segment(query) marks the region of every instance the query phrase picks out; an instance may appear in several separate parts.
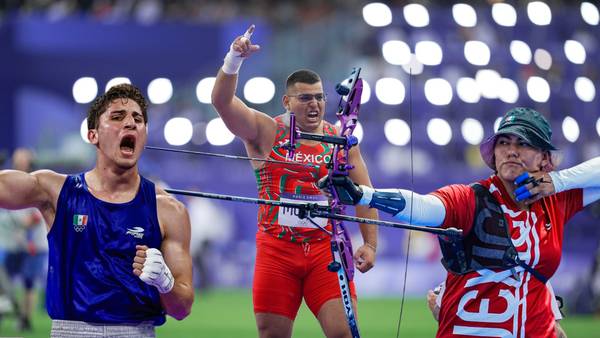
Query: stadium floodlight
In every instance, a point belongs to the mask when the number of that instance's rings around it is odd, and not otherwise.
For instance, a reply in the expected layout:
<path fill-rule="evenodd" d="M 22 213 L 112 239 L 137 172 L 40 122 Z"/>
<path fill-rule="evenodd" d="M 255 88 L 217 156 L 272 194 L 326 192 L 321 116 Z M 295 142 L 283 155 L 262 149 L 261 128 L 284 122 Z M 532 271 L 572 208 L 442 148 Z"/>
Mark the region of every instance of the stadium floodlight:
<path fill-rule="evenodd" d="M 400 119 L 393 118 L 388 120 L 384 123 L 384 134 L 388 142 L 394 145 L 398 146 L 402 146 L 406 145 L 410 141 L 411 135 L 411 131 L 409 126 L 404 120 Z"/>
<path fill-rule="evenodd" d="M 164 137 L 168 144 L 175 146 L 181 146 L 186 144 L 192 139 L 193 131 L 193 126 L 190 120 L 186 118 L 182 117 L 174 117 L 167 121 L 164 127 Z"/>
<path fill-rule="evenodd" d="M 116 77 L 111 79 L 107 82 L 107 83 L 105 87 L 105 92 L 108 92 L 109 89 L 114 86 L 120 84 L 131 84 L 131 82 L 129 78 L 125 77 Z"/>
<path fill-rule="evenodd" d="M 149 83 L 147 91 L 149 100 L 154 104 L 163 104 L 167 102 L 171 99 L 173 92 L 173 88 L 172 84 L 170 80 L 166 78 L 156 78 Z"/>
<path fill-rule="evenodd" d="M 275 92 L 275 86 L 273 82 L 269 79 L 265 77 L 255 77 L 248 80 L 244 86 L 243 91 L 245 99 L 250 102 L 256 104 L 263 104 L 268 102 L 272 100 L 274 96 Z"/>
<path fill-rule="evenodd" d="M 568 141 L 572 143 L 576 142 L 579 137 L 580 133 L 580 129 L 578 124 L 576 120 L 572 117 L 571 116 L 567 116 L 563 119 L 562 126 L 562 131 L 564 136 Z"/>
<path fill-rule="evenodd" d="M 402 69 L 408 74 L 413 75 L 418 75 L 422 73 L 424 68 L 424 66 L 417 58 L 415 54 L 411 54 L 411 58 L 409 63 L 405 65 L 402 65 Z"/>
<path fill-rule="evenodd" d="M 482 97 L 489 99 L 494 99 L 498 98 L 499 94 L 498 88 L 500 87 L 500 83 L 502 78 L 498 72 L 494 70 L 490 69 L 482 69 L 476 72 L 475 80 L 481 92 Z"/>
<path fill-rule="evenodd" d="M 596 123 L 596 130 L 598 135 L 600 136 L 600 117 L 599 117 Z"/>
<path fill-rule="evenodd" d="M 463 137 L 466 142 L 472 145 L 476 145 L 480 144 L 483 139 L 484 135 L 484 131 L 481 122 L 476 119 L 470 118 L 466 118 L 461 125 L 461 133 Z"/>
<path fill-rule="evenodd" d="M 357 137 L 359 145 L 361 143 L 364 136 L 364 131 L 361 123 L 359 122 L 358 121 L 352 135 Z M 337 130 L 341 130 L 341 122 L 338 120 L 335 124 L 335 126 L 339 129 Z"/>
<path fill-rule="evenodd" d="M 501 78 L 499 85 L 499 91 L 498 95 L 500 99 L 504 102 L 509 103 L 516 103 L 519 97 L 519 91 L 518 86 L 515 81 L 509 78 Z"/>
<path fill-rule="evenodd" d="M 405 97 L 405 87 L 399 79 L 393 78 L 382 78 L 376 81 L 375 88 L 375 92 L 378 99 L 383 103 L 389 105 L 395 105 L 399 104 L 403 102 Z"/>
<path fill-rule="evenodd" d="M 537 66 L 541 69 L 546 70 L 550 69 L 552 65 L 552 56 L 547 50 L 539 48 L 541 49 L 537 49 L 534 53 L 534 61 Z"/>
<path fill-rule="evenodd" d="M 583 20 L 587 23 L 591 25 L 598 25 L 600 20 L 600 14 L 598 8 L 593 4 L 589 2 L 582 2 L 580 8 L 580 10 Z"/>
<path fill-rule="evenodd" d="M 426 27 L 429 23 L 429 15 L 428 11 L 424 5 L 414 3 L 404 6 L 403 11 L 404 16 L 405 20 L 410 26 L 417 27 Z"/>
<path fill-rule="evenodd" d="M 235 136 L 233 133 L 231 133 L 224 123 L 221 118 L 215 118 L 207 123 L 206 128 L 206 137 L 208 141 L 211 145 L 219 146 L 223 146 L 229 144 L 234 140 Z"/>
<path fill-rule="evenodd" d="M 404 41 L 396 40 L 390 40 L 383 43 L 382 48 L 382 53 L 385 60 L 389 63 L 393 65 L 404 65 L 409 63 L 411 59 L 411 51 L 409 46 Z"/>
<path fill-rule="evenodd" d="M 74 82 L 72 89 L 72 94 L 74 99 L 76 103 L 84 104 L 88 103 L 95 99 L 95 98 L 98 93 L 98 86 L 96 80 L 92 77 L 81 77 Z"/>
<path fill-rule="evenodd" d="M 488 64 L 490 60 L 490 55 L 491 55 L 489 47 L 484 42 L 480 41 L 472 40 L 474 41 L 467 41 L 464 46 L 464 55 L 466 60 L 470 63 L 477 66 L 484 66 Z"/>
<path fill-rule="evenodd" d="M 87 136 L 88 135 L 87 118 L 85 118 L 82 122 L 80 126 L 80 135 L 84 142 L 86 143 L 90 143 Z"/>
<path fill-rule="evenodd" d="M 211 104 L 212 102 L 211 96 L 212 92 L 215 83 L 216 77 L 207 77 L 202 79 L 198 83 L 196 87 L 196 97 L 200 103 Z"/>
<path fill-rule="evenodd" d="M 458 79 L 456 86 L 456 91 L 459 98 L 463 101 L 467 103 L 475 103 L 479 102 L 481 95 L 480 89 L 475 79 L 467 77 L 463 77 Z"/>
<path fill-rule="evenodd" d="M 445 146 L 451 141 L 452 137 L 452 132 L 451 128 L 449 124 L 445 119 L 438 118 L 434 118 L 428 121 L 426 129 L 428 136 L 432 143 L 441 146 Z"/>
<path fill-rule="evenodd" d="M 453 5 L 452 10 L 453 18 L 457 24 L 463 27 L 475 27 L 477 23 L 477 15 L 475 9 L 470 5 L 463 3 L 460 3 Z"/>
<path fill-rule="evenodd" d="M 363 80 L 363 87 L 361 97 L 361 104 L 367 103 L 370 99 L 371 95 L 371 88 L 368 82 L 364 79 Z"/>
<path fill-rule="evenodd" d="M 432 66 L 439 65 L 442 61 L 443 57 L 443 53 L 442 49 L 439 44 L 433 41 L 418 41 L 415 46 L 415 54 L 417 58 L 421 63 L 425 65 Z"/>
<path fill-rule="evenodd" d="M 586 59 L 586 54 L 585 47 L 579 41 L 573 40 L 566 40 L 564 46 L 564 51 L 567 58 L 571 62 L 575 64 L 583 64 Z"/>
<path fill-rule="evenodd" d="M 492 16 L 494 20 L 498 25 L 508 27 L 512 27 L 516 25 L 517 18 L 517 14 L 515 9 L 512 5 L 505 3 L 494 3 L 492 6 Z"/>
<path fill-rule="evenodd" d="M 550 94 L 550 87 L 547 81 L 541 77 L 535 76 L 531 76 L 527 81 L 527 91 L 530 98 L 535 101 L 543 103 L 548 101 Z"/>
<path fill-rule="evenodd" d="M 527 10 L 528 16 L 531 22 L 537 25 L 541 26 L 550 25 L 552 18 L 552 13 L 550 7 L 546 3 L 539 1 L 534 1 L 527 4 Z"/>
<path fill-rule="evenodd" d="M 513 40 L 510 44 L 510 49 L 511 55 L 516 62 L 522 64 L 529 64 L 532 59 L 532 53 L 530 48 L 528 44 L 522 41 L 518 40 Z"/>
<path fill-rule="evenodd" d="M 574 81 L 574 86 L 575 92 L 579 99 L 585 102 L 592 102 L 595 97 L 595 92 L 596 92 L 594 84 L 589 78 L 585 77 L 579 77 Z"/>
<path fill-rule="evenodd" d="M 369 25 L 375 27 L 383 27 L 391 24 L 392 20 L 392 13 L 389 7 L 385 3 L 373 2 L 375 3 L 370 3 L 364 6 L 362 12 L 364 21 Z"/>
<path fill-rule="evenodd" d="M 424 87 L 425 97 L 431 104 L 440 106 L 444 105 L 448 105 L 451 101 L 453 96 L 452 88 L 449 82 L 442 78 L 433 78 L 426 81 Z"/>

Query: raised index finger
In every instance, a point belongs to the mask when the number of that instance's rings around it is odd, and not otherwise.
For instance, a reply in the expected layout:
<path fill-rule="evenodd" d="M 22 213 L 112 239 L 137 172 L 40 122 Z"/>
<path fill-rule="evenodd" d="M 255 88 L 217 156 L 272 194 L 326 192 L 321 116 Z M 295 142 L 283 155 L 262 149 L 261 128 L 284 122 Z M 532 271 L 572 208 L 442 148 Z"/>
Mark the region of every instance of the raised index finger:
<path fill-rule="evenodd" d="M 255 25 L 253 23 L 246 31 L 243 36 L 245 38 L 249 39 L 252 35 L 255 29 Z"/>

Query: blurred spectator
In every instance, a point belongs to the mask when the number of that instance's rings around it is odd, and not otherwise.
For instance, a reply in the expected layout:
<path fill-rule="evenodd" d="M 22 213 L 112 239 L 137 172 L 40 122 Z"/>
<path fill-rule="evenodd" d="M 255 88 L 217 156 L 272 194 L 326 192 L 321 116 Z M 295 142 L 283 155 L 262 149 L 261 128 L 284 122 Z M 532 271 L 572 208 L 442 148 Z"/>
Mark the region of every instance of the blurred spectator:
<path fill-rule="evenodd" d="M 41 214 L 34 208 L 15 211 L 0 210 L 0 246 L 5 252 L 3 266 L 10 280 L 18 277 L 23 283 L 25 292 L 22 304 L 13 304 L 19 318 L 19 330 L 31 330 L 31 321 L 32 313 L 35 307 L 37 292 L 36 284 L 40 284 L 44 276 L 48 249 L 46 238 L 47 230 Z M 32 167 L 33 153 L 25 149 L 17 149 L 13 154 L 12 160 L 13 168 L 22 171 L 30 172 Z M 8 290 L 12 289 L 10 285 L 6 285 Z"/>
<path fill-rule="evenodd" d="M 234 221 L 231 215 L 219 205 L 208 199 L 200 198 L 189 198 L 187 203 L 191 224 L 191 232 L 190 253 L 192 257 L 194 270 L 194 286 L 201 290 L 206 290 L 211 287 L 212 275 L 209 267 L 215 265 L 217 251 L 213 247 L 219 244 L 224 244 L 232 239 Z"/>

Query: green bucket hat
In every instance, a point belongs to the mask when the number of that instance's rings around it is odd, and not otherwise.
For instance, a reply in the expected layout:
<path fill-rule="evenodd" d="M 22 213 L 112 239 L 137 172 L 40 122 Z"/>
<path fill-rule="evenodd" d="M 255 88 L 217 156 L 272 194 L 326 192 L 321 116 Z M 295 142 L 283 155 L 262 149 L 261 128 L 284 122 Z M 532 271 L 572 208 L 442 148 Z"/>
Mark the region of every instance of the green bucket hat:
<path fill-rule="evenodd" d="M 504 134 L 512 134 L 521 138 L 534 147 L 542 150 L 553 151 L 558 149 L 551 143 L 552 131 L 550 125 L 543 115 L 536 111 L 530 108 L 517 107 L 519 108 L 514 108 L 507 112 L 500 122 L 499 127 L 495 134 L 480 144 L 480 152 L 483 160 L 489 167 L 495 170 L 494 155 L 494 147 L 498 136 Z"/>

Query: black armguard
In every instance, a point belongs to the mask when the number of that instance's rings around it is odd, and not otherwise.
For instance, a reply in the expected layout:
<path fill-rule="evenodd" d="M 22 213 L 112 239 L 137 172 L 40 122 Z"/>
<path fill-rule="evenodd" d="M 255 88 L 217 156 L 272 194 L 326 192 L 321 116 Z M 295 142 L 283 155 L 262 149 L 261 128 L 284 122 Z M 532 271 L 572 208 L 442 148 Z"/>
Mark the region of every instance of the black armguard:
<path fill-rule="evenodd" d="M 346 176 L 332 176 L 332 182 L 341 203 L 347 205 L 355 205 L 362 199 L 363 193 L 358 185 L 353 182 Z"/>
<path fill-rule="evenodd" d="M 406 206 L 406 201 L 402 195 L 400 191 L 394 192 L 389 192 L 375 191 L 369 204 L 370 207 L 378 209 L 388 213 L 394 215 L 394 216 L 403 210 Z"/>

